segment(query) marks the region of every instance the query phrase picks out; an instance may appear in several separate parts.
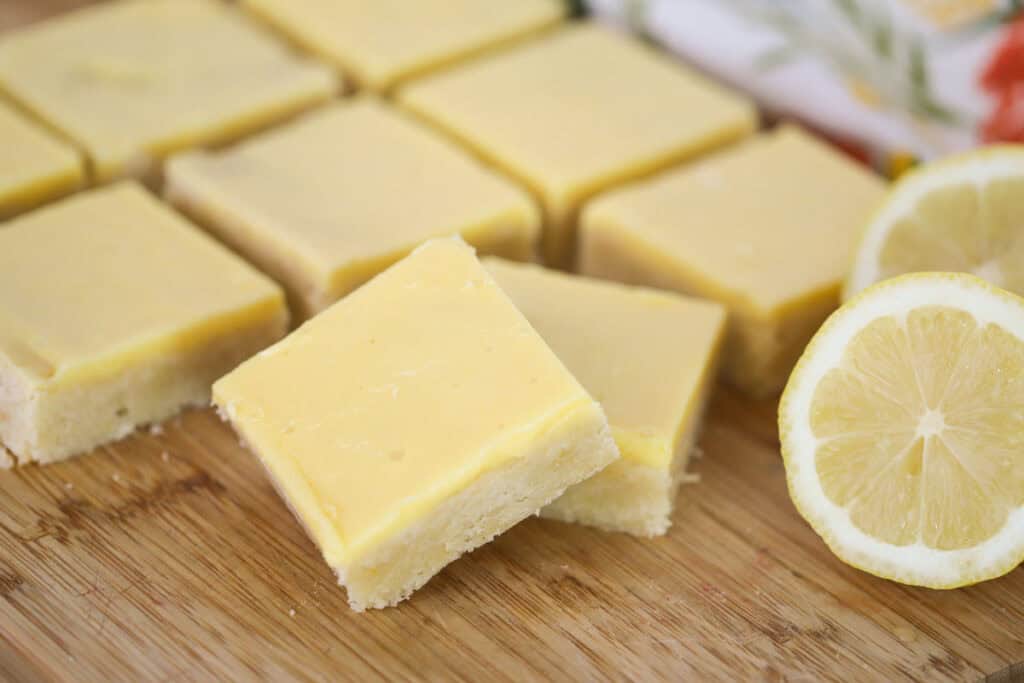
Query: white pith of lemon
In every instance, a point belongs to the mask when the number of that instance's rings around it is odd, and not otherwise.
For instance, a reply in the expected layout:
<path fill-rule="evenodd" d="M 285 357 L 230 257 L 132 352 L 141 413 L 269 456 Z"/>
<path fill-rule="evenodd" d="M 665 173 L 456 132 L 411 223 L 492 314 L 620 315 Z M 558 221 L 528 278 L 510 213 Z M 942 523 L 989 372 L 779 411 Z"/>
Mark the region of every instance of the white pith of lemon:
<path fill-rule="evenodd" d="M 779 405 L 779 428 L 790 494 L 798 509 L 841 560 L 874 574 L 906 583 L 939 588 L 958 587 L 1002 575 L 1024 560 L 1024 300 L 966 273 L 916 273 L 887 280 L 864 291 L 831 316 L 810 343 L 793 372 Z"/>
<path fill-rule="evenodd" d="M 1024 295 L 1024 145 L 999 145 L 958 155 L 922 167 L 903 176 L 893 186 L 880 209 L 873 216 L 863 234 L 850 272 L 843 288 L 843 300 L 848 299 L 865 288 L 884 279 L 908 272 L 933 271 L 970 272 L 1008 290 Z"/>

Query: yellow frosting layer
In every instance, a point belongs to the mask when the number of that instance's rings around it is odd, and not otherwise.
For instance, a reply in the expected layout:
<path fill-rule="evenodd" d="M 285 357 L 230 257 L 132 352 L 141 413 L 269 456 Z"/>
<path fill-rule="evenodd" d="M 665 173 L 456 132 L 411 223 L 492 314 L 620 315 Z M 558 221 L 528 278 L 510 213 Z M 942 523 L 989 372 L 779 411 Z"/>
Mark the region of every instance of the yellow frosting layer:
<path fill-rule="evenodd" d="M 617 232 L 646 243 L 687 276 L 693 293 L 721 300 L 732 308 L 763 315 L 770 314 L 816 291 L 835 289 L 849 265 L 859 230 L 884 193 L 884 182 L 866 169 L 797 128 L 787 126 L 695 165 L 671 172 L 649 181 L 599 198 L 588 207 L 583 218 L 583 267 L 595 266 L 587 260 L 586 243 L 589 230 Z"/>
<path fill-rule="evenodd" d="M 565 12 L 565 4 L 559 0 L 422 0 L 330 0 L 243 0 L 243 5 L 305 47 L 335 63 L 362 86 L 378 90 L 393 86 L 397 81 L 437 68 L 474 53 L 539 31 L 560 21 Z"/>
<path fill-rule="evenodd" d="M 126 182 L 72 197 L 0 225 L 0 352 L 35 379 L 50 386 L 82 380 L 96 373 L 111 373 L 139 356 L 189 347 L 241 324 L 283 315 L 283 294 L 276 285 L 162 205 L 134 182 Z"/>
<path fill-rule="evenodd" d="M 583 199 L 610 186 L 653 171 L 753 131 L 756 120 L 752 104 L 635 41 L 595 25 L 583 24 L 411 83 L 399 91 L 400 102 L 465 141 L 483 155 L 526 182 L 542 200 L 547 213 L 544 251 L 549 262 L 564 264 L 570 262 L 573 246 L 573 215 Z"/>
<path fill-rule="evenodd" d="M 533 256 L 540 218 L 529 196 L 432 131 L 371 97 L 322 108 L 296 121 L 224 151 L 189 153 L 170 160 L 167 169 L 168 197 L 287 286 L 303 318 L 321 310 L 397 260 L 428 238 L 458 233 L 481 250 L 524 260 Z"/>
<path fill-rule="evenodd" d="M 538 332 L 605 411 L 623 458 L 656 467 L 670 467 L 679 442 L 687 439 L 683 429 L 702 398 L 707 379 L 715 367 L 725 320 L 725 310 L 716 303 L 545 270 L 538 267 L 488 259 L 484 264 Z"/>
<path fill-rule="evenodd" d="M 0 217 L 31 207 L 68 192 L 80 186 L 83 180 L 82 162 L 73 148 L 4 103 L 0 102 L 0 183 Z"/>
<path fill-rule="evenodd" d="M 598 406 L 548 348 L 458 237 L 432 240 L 268 350 L 241 366 L 214 385 L 214 401 L 268 468 L 282 492 L 323 551 L 326 561 L 340 570 L 428 515 L 436 506 L 484 474 L 516 458 L 529 457 L 533 443 L 567 424 L 603 422 Z M 464 533 L 452 528 L 453 544 Z"/>
<path fill-rule="evenodd" d="M 0 37 L 0 88 L 78 144 L 86 152 L 98 179 L 146 171 L 153 159 L 190 145 L 224 141 L 245 133 L 330 96 L 336 87 L 334 74 L 326 67 L 300 60 L 229 7 L 213 0 L 116 0 L 72 12 Z"/>

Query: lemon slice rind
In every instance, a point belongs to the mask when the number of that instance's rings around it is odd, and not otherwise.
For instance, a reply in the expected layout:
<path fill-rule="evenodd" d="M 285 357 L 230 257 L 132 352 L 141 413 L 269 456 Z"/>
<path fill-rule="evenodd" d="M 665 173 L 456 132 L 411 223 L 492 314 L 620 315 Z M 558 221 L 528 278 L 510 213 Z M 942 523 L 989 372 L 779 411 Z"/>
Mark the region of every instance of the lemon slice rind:
<path fill-rule="evenodd" d="M 862 234 L 853 265 L 842 288 L 842 300 L 847 300 L 885 277 L 881 271 L 880 256 L 892 229 L 905 217 L 912 215 L 920 201 L 929 194 L 942 188 L 971 183 L 982 186 L 994 180 L 1009 177 L 1024 177 L 1024 145 L 996 145 L 984 149 L 952 156 L 944 160 L 928 164 L 903 176 L 893 186 L 884 203 L 873 215 Z"/>
<path fill-rule="evenodd" d="M 954 588 L 994 578 L 1009 572 L 1024 560 L 1024 506 L 1011 512 L 1000 531 L 979 544 L 968 548 L 949 550 L 930 548 L 919 541 L 909 545 L 894 545 L 871 536 L 854 525 L 847 510 L 834 503 L 826 495 L 817 474 L 815 457 L 818 440 L 811 429 L 811 410 L 816 387 L 828 371 L 840 365 L 847 345 L 859 331 L 882 316 L 902 317 L 915 308 L 934 305 L 955 308 L 972 314 L 980 326 L 994 322 L 1019 339 L 1024 339 L 1024 300 L 967 273 L 915 273 L 886 280 L 865 290 L 829 318 L 813 338 L 794 370 L 779 405 L 779 429 L 790 497 L 801 514 L 841 560 L 879 577 L 932 588 Z"/>

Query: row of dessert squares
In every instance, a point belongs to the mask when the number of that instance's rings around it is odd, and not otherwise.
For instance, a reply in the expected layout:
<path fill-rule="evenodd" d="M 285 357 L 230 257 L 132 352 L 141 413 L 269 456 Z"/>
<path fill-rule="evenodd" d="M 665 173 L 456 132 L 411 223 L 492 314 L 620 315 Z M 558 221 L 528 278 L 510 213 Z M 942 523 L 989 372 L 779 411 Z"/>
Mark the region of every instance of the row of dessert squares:
<path fill-rule="evenodd" d="M 344 582 L 354 607 L 391 605 L 455 557 L 533 513 L 644 535 L 663 534 L 719 360 L 732 383 L 757 396 L 777 391 L 811 332 L 833 306 L 856 230 L 883 190 L 880 181 L 794 127 L 757 135 L 752 105 L 629 39 L 589 24 L 553 27 L 562 14 L 555 2 L 399 2 L 418 22 L 409 26 L 391 3 L 366 4 L 353 16 L 345 3 L 243 1 L 301 45 L 335 61 L 365 89 L 388 92 L 332 100 L 336 72 L 297 57 L 234 7 L 208 0 L 122 0 L 74 13 L 0 39 L 0 86 L 21 108 L 0 111 L 0 206 L 19 215 L 0 226 L 0 463 L 52 462 L 84 451 L 210 398 L 261 459 Z M 25 213 L 24 208 L 85 184 L 100 186 Z M 494 42 L 515 42 L 453 65 L 445 64 Z M 527 263 L 538 258 L 580 271 L 572 276 Z M 426 7 L 446 30 L 423 31 Z M 355 18 L 365 23 L 351 36 L 341 29 Z M 144 177 L 152 191 L 123 176 Z"/>
<path fill-rule="evenodd" d="M 883 189 L 880 180 L 792 126 L 753 136 L 757 118 L 752 104 L 643 45 L 591 24 L 564 23 L 561 0 L 381 2 L 246 0 L 236 7 L 211 0 L 120 0 L 74 12 L 0 37 L 0 90 L 62 138 L 0 102 L 0 214 L 11 214 L 87 183 L 104 183 L 127 175 L 147 178 L 183 213 L 283 285 L 296 323 L 322 310 L 430 237 L 457 232 L 482 253 L 529 261 L 538 251 L 547 265 L 572 266 L 584 274 L 693 294 L 720 301 L 731 314 L 724 372 L 732 382 L 755 396 L 778 391 L 803 344 L 831 307 L 860 225 Z M 333 100 L 340 73 L 366 90 L 387 91 L 391 102 L 368 94 Z M 273 29 L 332 65 L 306 59 L 273 37 Z M 241 141 L 229 141 L 284 118 L 290 119 Z"/>

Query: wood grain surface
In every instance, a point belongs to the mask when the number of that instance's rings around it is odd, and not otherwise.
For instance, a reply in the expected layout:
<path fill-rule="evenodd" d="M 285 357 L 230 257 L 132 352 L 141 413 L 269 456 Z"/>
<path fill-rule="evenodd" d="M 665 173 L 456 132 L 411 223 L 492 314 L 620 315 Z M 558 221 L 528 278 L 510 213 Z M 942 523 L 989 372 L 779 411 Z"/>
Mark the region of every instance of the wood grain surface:
<path fill-rule="evenodd" d="M 973 680 L 998 672 L 1009 682 L 1024 656 L 1024 570 L 972 588 L 944 593 L 901 586 L 851 569 L 835 559 L 789 503 L 776 436 L 774 403 L 750 403 L 721 387 L 716 394 L 694 468 L 702 482 L 684 487 L 669 535 L 649 541 L 534 518 L 451 565 L 399 608 L 354 615 L 316 549 L 276 495 L 259 466 L 210 411 L 193 411 L 167 423 L 158 434 L 145 431 L 97 452 L 59 465 L 0 473 L 0 677 L 11 680 L 142 681 L 286 679 L 309 680 L 650 680 L 659 679 L 804 681 Z M 82 1 L 0 2 L 0 29 L 78 4 Z"/>
<path fill-rule="evenodd" d="M 276 495 L 257 463 L 210 411 L 194 411 L 168 423 L 160 434 L 145 432 L 65 464 L 0 473 L 0 634 L 0 671 L 13 678 L 78 681 L 285 678 L 320 680 L 416 679 L 511 680 L 605 679 L 830 680 L 975 680 L 1024 658 L 1024 572 L 953 593 L 912 588 L 877 579 L 839 563 L 798 516 L 788 499 L 774 429 L 774 404 L 750 404 L 720 387 L 702 438 L 703 456 L 694 464 L 702 482 L 684 487 L 669 535 L 649 541 L 534 518 L 450 566 L 403 606 L 354 615 L 320 555 Z"/>

